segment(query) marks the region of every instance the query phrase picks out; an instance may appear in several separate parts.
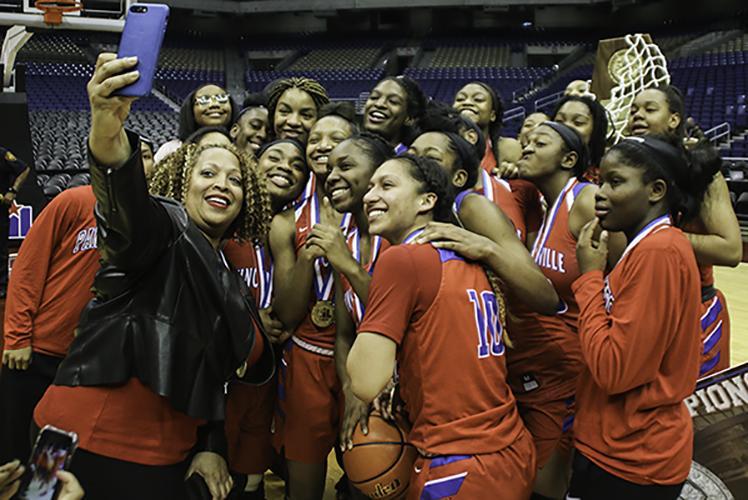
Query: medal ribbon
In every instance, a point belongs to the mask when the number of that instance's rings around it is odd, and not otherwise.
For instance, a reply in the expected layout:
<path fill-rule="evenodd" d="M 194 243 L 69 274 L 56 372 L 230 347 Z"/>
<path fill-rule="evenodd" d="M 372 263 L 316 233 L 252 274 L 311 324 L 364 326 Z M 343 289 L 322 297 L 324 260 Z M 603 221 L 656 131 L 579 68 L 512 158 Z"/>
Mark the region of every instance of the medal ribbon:
<path fill-rule="evenodd" d="M 317 298 L 322 301 L 327 301 L 331 298 L 333 289 L 334 279 L 330 266 L 326 259 L 321 257 L 314 260 L 314 287 Z M 310 199 L 310 215 L 311 219 L 310 228 L 312 228 L 321 221 L 320 205 L 319 198 L 315 192 Z M 342 230 L 344 235 L 350 231 L 352 217 L 352 213 L 345 213 L 340 224 Z"/>
<path fill-rule="evenodd" d="M 270 307 L 273 291 L 273 277 L 274 267 L 272 263 L 267 261 L 264 246 L 260 245 L 255 246 L 255 250 L 257 265 L 258 279 L 260 287 L 259 300 L 259 309 L 264 309 Z M 267 265 L 268 270 L 264 271 Z"/>
<path fill-rule="evenodd" d="M 357 324 L 362 321 L 365 311 L 365 307 L 362 303 L 359 297 L 351 287 L 351 300 L 349 306 Z M 371 251 L 368 271 L 369 275 L 373 274 L 375 264 L 382 246 L 382 240 L 381 236 L 371 235 Z M 360 264 L 362 263 L 361 256 L 361 238 L 359 230 L 355 228 L 354 232 L 352 246 L 352 254 L 355 260 Z"/>
<path fill-rule="evenodd" d="M 294 203 L 296 219 L 297 221 L 305 204 L 310 201 L 312 196 L 315 191 L 316 187 L 316 178 L 314 174 L 310 174 L 310 179 L 309 179 L 301 196 Z"/>
<path fill-rule="evenodd" d="M 484 169 L 481 168 L 481 172 L 483 187 L 483 194 L 489 201 L 494 202 L 494 194 L 492 186 L 492 180 L 489 173 Z"/>
<path fill-rule="evenodd" d="M 621 262 L 627 254 L 647 236 L 664 227 L 671 226 L 672 223 L 669 215 L 664 215 L 655 219 L 646 225 L 634 238 L 627 246 L 618 262 Z"/>
<path fill-rule="evenodd" d="M 408 235 L 402 243 L 403 244 L 410 244 L 416 239 L 424 232 L 424 228 L 420 228 L 415 230 Z"/>
<path fill-rule="evenodd" d="M 539 235 L 533 247 L 531 254 L 533 259 L 540 254 L 548 239 L 556 219 L 559 209 L 563 204 L 566 197 L 570 191 L 578 181 L 576 178 L 572 178 L 567 183 L 562 191 L 554 203 L 550 211 L 547 212 L 544 218 L 541 226 Z"/>

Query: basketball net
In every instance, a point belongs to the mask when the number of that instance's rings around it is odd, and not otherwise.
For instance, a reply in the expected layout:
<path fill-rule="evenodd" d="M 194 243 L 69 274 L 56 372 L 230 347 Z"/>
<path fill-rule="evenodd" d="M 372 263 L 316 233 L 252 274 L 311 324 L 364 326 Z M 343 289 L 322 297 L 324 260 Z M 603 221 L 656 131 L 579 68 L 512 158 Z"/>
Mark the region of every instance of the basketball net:
<path fill-rule="evenodd" d="M 627 123 L 631 105 L 636 95 L 647 88 L 670 84 L 670 76 L 667 69 L 667 61 L 657 45 L 646 40 L 642 34 L 634 34 L 624 36 L 627 48 L 623 48 L 612 55 L 608 65 L 610 75 L 615 84 L 611 89 L 611 98 L 605 106 L 608 111 L 613 134 L 613 143 L 619 142 L 623 137 L 623 131 Z"/>

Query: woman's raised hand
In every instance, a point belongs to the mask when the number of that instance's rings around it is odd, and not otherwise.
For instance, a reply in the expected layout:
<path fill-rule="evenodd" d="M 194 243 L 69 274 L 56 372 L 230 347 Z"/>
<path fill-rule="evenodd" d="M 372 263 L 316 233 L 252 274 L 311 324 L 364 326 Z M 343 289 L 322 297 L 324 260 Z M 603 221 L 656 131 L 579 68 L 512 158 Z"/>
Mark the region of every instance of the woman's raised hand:
<path fill-rule="evenodd" d="M 94 73 L 87 85 L 87 89 L 91 110 L 91 130 L 89 138 L 89 145 L 93 156 L 97 163 L 103 166 L 117 167 L 124 163 L 130 156 L 132 152 L 124 130 L 124 125 L 135 97 L 120 97 L 112 94 L 116 91 L 136 81 L 139 77 L 139 72 L 133 69 L 137 64 L 137 58 L 133 57 L 118 59 L 115 53 L 103 53 L 98 56 Z"/>

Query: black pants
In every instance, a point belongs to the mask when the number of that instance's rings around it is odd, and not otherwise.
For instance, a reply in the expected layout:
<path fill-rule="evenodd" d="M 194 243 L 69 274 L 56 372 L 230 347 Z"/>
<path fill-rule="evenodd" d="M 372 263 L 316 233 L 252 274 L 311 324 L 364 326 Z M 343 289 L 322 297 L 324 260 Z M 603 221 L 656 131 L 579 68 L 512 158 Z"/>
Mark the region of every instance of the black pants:
<path fill-rule="evenodd" d="M 69 469 L 78 479 L 85 492 L 85 498 L 93 500 L 182 500 L 186 498 L 184 477 L 189 461 L 167 466 L 150 466 L 109 458 L 79 449 L 75 453 Z"/>
<path fill-rule="evenodd" d="M 641 485 L 630 482 L 609 473 L 596 465 L 576 450 L 573 461 L 571 482 L 567 496 L 567 500 L 575 499 L 592 500 L 677 500 L 683 487 L 684 483 L 676 485 Z"/>
<path fill-rule="evenodd" d="M 16 458 L 25 461 L 29 458 L 31 450 L 29 431 L 34 409 L 48 387 L 53 381 L 58 367 L 62 358 L 32 352 L 31 362 L 27 370 L 13 370 L 3 367 L 0 377 L 0 465 Z"/>

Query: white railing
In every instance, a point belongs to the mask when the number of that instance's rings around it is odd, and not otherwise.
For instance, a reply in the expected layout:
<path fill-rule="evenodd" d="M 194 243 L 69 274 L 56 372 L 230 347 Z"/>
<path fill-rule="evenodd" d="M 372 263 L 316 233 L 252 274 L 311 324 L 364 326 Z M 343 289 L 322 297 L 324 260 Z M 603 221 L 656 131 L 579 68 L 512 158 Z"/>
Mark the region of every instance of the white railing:
<path fill-rule="evenodd" d="M 731 134 L 731 127 L 728 122 L 724 122 L 712 128 L 705 131 L 704 132 L 705 137 L 714 145 L 718 144 L 720 142 L 725 141 L 729 141 Z"/>
<path fill-rule="evenodd" d="M 537 111 L 541 111 L 541 110 L 554 105 L 562 98 L 564 93 L 562 90 L 539 99 L 534 102 L 534 110 Z"/>
<path fill-rule="evenodd" d="M 504 112 L 502 122 L 505 124 L 511 121 L 518 119 L 524 120 L 526 116 L 526 109 L 522 106 L 518 106 L 508 110 Z"/>

